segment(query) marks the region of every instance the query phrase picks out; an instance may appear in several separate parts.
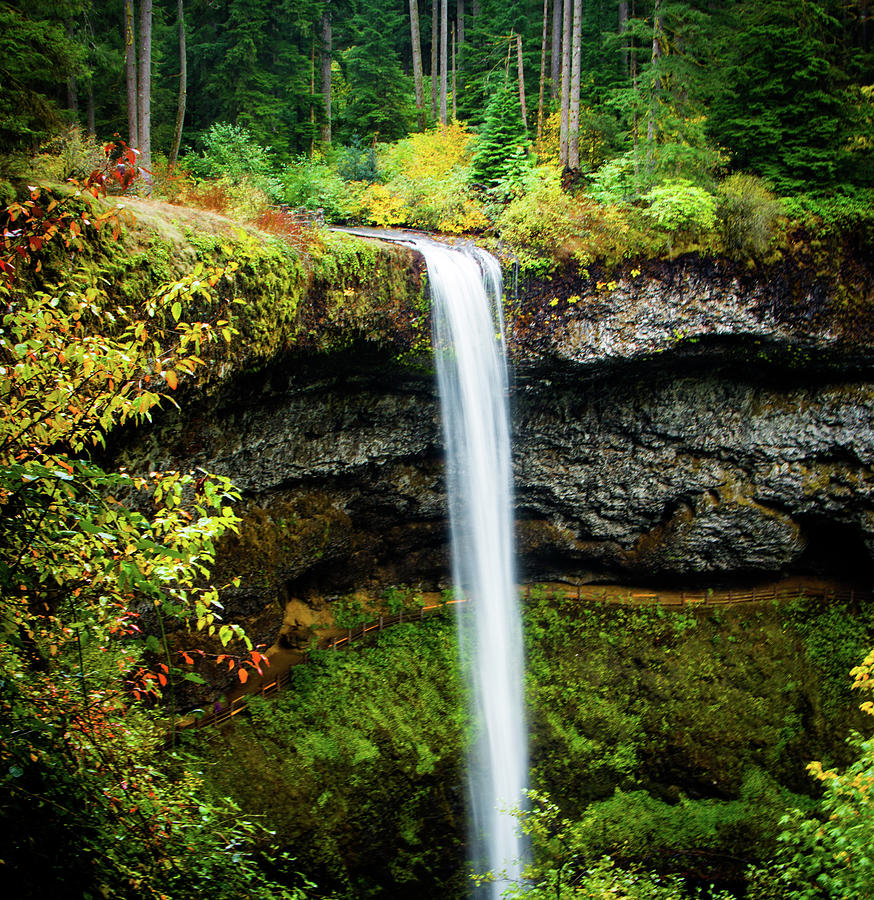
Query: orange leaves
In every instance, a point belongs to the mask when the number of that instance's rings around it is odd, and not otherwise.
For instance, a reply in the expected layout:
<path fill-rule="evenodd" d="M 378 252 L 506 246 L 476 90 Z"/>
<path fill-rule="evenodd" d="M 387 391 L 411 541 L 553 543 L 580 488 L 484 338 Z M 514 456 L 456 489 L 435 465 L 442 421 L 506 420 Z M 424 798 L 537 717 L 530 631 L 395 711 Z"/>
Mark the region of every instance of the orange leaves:
<path fill-rule="evenodd" d="M 164 377 L 166 382 L 171 389 L 174 390 L 177 388 L 178 381 L 177 380 L 177 375 L 173 369 L 164 371 Z"/>

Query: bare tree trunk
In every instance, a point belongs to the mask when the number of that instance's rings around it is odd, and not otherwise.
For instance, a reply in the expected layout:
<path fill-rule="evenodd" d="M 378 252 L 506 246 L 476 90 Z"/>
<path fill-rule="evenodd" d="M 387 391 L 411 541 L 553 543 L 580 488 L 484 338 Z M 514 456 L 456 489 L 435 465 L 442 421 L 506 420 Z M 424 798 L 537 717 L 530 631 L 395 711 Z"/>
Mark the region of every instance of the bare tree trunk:
<path fill-rule="evenodd" d="M 315 83 L 316 79 L 315 74 L 316 66 L 315 62 L 316 52 L 316 39 L 314 31 L 311 38 L 310 82 L 309 86 L 310 106 L 310 111 L 309 116 L 311 128 L 310 131 L 310 143 L 309 154 L 311 158 L 315 151 L 316 118 L 315 99 Z"/>
<path fill-rule="evenodd" d="M 452 74 L 451 72 L 452 102 L 452 117 L 453 121 L 457 121 L 457 91 L 456 68 L 456 23 L 452 22 L 452 27 L 451 42 L 452 40 L 451 51 L 452 57 L 451 64 Z"/>
<path fill-rule="evenodd" d="M 93 86 L 93 79 L 89 78 L 88 82 L 87 103 L 87 125 L 88 133 L 93 136 L 96 134 L 95 117 L 95 102 Z"/>
<path fill-rule="evenodd" d="M 571 62 L 570 58 L 571 44 L 571 6 L 572 0 L 564 0 L 563 13 L 562 38 L 561 100 L 560 147 L 560 161 L 563 167 L 568 165 L 568 157 L 570 82 L 570 74 Z"/>
<path fill-rule="evenodd" d="M 546 76 L 546 61 L 548 30 L 548 18 L 549 0 L 543 0 L 542 40 L 541 45 L 539 92 L 536 141 L 539 150 L 542 138 L 544 107 L 544 99 Z"/>
<path fill-rule="evenodd" d="M 659 84 L 659 78 L 656 66 L 661 54 L 661 34 L 662 30 L 661 7 L 661 0 L 656 0 L 653 15 L 653 32 L 651 62 L 652 70 L 650 88 L 651 92 L 647 126 L 647 165 L 651 166 L 653 158 L 653 147 L 655 139 L 656 125 L 656 107 Z"/>
<path fill-rule="evenodd" d="M 579 169 L 579 124 L 580 102 L 581 56 L 582 0 L 574 0 L 573 7 L 572 52 L 570 98 L 569 111 L 568 156 L 568 168 L 575 170 Z"/>
<path fill-rule="evenodd" d="M 517 67 L 520 103 L 523 126 L 527 129 L 527 114 L 525 93 L 524 74 L 522 46 L 522 40 L 521 35 L 516 33 Z"/>
<path fill-rule="evenodd" d="M 71 74 L 67 80 L 67 108 L 73 112 L 78 119 L 78 100 L 77 79 L 75 75 Z M 68 39 L 71 45 L 74 43 L 74 29 L 72 17 L 68 17 L 66 21 L 66 30 Z"/>
<path fill-rule="evenodd" d="M 621 40 L 621 51 L 623 66 L 626 75 L 630 73 L 629 50 L 624 37 L 628 24 L 629 9 L 628 0 L 620 0 L 618 8 L 618 30 Z"/>
<path fill-rule="evenodd" d="M 184 0 L 177 0 L 178 38 L 180 71 L 179 76 L 179 88 L 177 104 L 177 111 L 173 142 L 171 148 L 168 161 L 168 168 L 171 172 L 176 164 L 180 147 L 186 109 L 187 95 L 187 63 L 186 42 L 184 18 Z"/>
<path fill-rule="evenodd" d="M 638 86 L 638 70 L 637 57 L 634 36 L 632 33 L 630 40 L 629 50 L 630 56 L 630 71 L 633 91 L 634 103 L 632 127 L 634 171 L 635 179 L 639 178 L 639 124 L 637 104 Z M 631 0 L 631 16 L 636 19 L 636 9 L 635 0 Z"/>
<path fill-rule="evenodd" d="M 441 0 L 440 37 L 440 121 L 443 125 L 447 124 L 448 65 L 448 0 Z"/>
<path fill-rule="evenodd" d="M 419 130 L 423 130 L 425 126 L 424 92 L 423 77 L 418 0 L 409 0 L 414 82 L 417 114 L 417 122 Z"/>
<path fill-rule="evenodd" d="M 141 166 L 148 171 L 151 167 L 151 138 L 150 117 L 151 95 L 151 59 L 152 29 L 152 0 L 141 0 L 140 15 L 138 68 L 139 79 L 137 97 L 138 101 L 139 143 Z"/>
<path fill-rule="evenodd" d="M 551 95 L 553 100 L 558 99 L 560 94 L 561 64 L 562 56 L 562 14 L 563 4 L 562 0 L 553 0 L 552 21 L 551 66 Z"/>
<path fill-rule="evenodd" d="M 473 18 L 477 18 L 480 14 L 479 0 L 472 0 L 472 14 Z"/>
<path fill-rule="evenodd" d="M 459 48 L 465 41 L 465 0 L 457 0 L 457 14 L 456 18 L 457 24 L 457 38 Z"/>
<path fill-rule="evenodd" d="M 439 19 L 439 8 L 440 0 L 432 0 L 431 68 L 430 70 L 431 78 L 431 105 L 432 121 L 436 122 L 438 114 L 438 69 L 439 35 L 438 25 Z"/>
<path fill-rule="evenodd" d="M 138 110 L 138 87 L 136 53 L 136 43 L 133 0 L 124 0 L 125 71 L 128 121 L 128 143 L 130 147 L 138 147 L 139 143 Z"/>
<path fill-rule="evenodd" d="M 321 128 L 321 142 L 326 147 L 331 144 L 332 138 L 332 55 L 333 51 L 332 40 L 332 19 L 329 5 L 321 18 L 320 85 L 324 106 L 324 116 Z"/>

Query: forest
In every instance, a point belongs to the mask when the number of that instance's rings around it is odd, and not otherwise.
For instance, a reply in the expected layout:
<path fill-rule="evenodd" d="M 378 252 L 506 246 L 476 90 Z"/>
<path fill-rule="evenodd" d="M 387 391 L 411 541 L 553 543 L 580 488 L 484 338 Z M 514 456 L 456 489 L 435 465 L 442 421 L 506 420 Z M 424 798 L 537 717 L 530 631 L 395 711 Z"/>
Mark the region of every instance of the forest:
<path fill-rule="evenodd" d="M 137 149 L 154 196 L 254 215 L 276 204 L 322 210 L 329 221 L 401 225 L 451 232 L 494 230 L 535 257 L 609 255 L 608 246 L 580 247 L 580 222 L 592 217 L 603 232 L 626 232 L 625 256 L 685 245 L 767 253 L 767 238 L 781 212 L 795 220 L 864 220 L 872 184 L 872 59 L 870 10 L 865 2 L 614 2 L 563 4 L 558 0 L 429 4 L 247 0 L 228 2 L 2 4 L 0 140 L 5 182 L 36 177 L 33 158 L 43 158 L 46 178 L 85 174 L 100 152 L 88 136 L 118 137 Z M 742 208 L 756 221 L 737 227 Z"/>
<path fill-rule="evenodd" d="M 339 232 L 330 226 L 416 229 L 489 248 L 503 264 L 517 416 L 545 446 L 523 449 L 555 482 L 554 496 L 527 471 L 517 509 L 532 772 L 527 807 L 515 811 L 529 856 L 524 875 L 504 896 L 542 900 L 861 900 L 872 896 L 874 606 L 870 594 L 874 469 L 874 273 L 874 12 L 865 0 L 0 0 L 0 881 L 17 899 L 480 898 L 498 873 L 469 870 L 462 765 L 473 731 L 462 700 L 464 656 L 449 609 L 440 451 L 435 448 L 428 278 L 410 254 Z M 268 681 L 274 649 L 300 655 L 275 699 L 254 696 L 229 725 L 208 722 L 232 696 Z M 269 455 L 261 413 L 299 402 L 282 426 L 291 462 L 266 485 L 247 479 Z M 787 598 L 719 607 L 712 597 L 795 574 L 809 578 Z M 623 521 L 639 483 L 668 494 L 671 464 L 682 484 L 644 526 Z M 319 647 L 323 635 L 349 635 L 377 620 L 380 638 L 337 653 Z M 577 451 L 603 484 L 560 497 Z M 595 323 L 609 323 L 616 354 L 577 358 Z M 580 585 L 592 580 L 616 587 L 618 599 L 581 605 Z M 629 600 L 638 585 L 684 598 L 675 606 Z M 288 639 L 290 609 L 305 620 L 299 645 Z M 214 472 L 207 452 L 246 460 Z M 612 507 L 600 499 L 614 476 L 623 493 Z M 734 400 L 747 418 L 730 435 Z"/>

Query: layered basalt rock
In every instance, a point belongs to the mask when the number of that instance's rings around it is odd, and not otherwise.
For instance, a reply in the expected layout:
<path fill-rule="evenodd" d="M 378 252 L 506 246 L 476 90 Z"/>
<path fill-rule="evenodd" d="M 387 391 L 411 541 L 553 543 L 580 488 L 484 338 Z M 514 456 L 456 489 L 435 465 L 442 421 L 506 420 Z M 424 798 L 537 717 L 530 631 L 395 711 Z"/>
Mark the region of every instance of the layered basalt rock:
<path fill-rule="evenodd" d="M 687 259 L 617 272 L 611 281 L 568 275 L 528 287 L 508 311 L 516 498 L 521 577 L 531 580 L 676 580 L 699 583 L 804 571 L 843 575 L 869 573 L 874 554 L 874 344 L 849 338 L 821 285 L 780 283 L 709 262 Z M 221 570 L 244 575 L 237 601 L 245 609 L 280 598 L 405 583 L 435 586 L 448 580 L 447 530 L 439 411 L 427 351 L 410 339 L 408 351 L 377 335 L 366 344 L 352 343 L 340 353 L 298 349 L 189 403 L 134 439 L 123 454 L 132 467 L 200 467 L 232 477 L 245 496 L 242 534 L 224 545 Z M 422 271 L 411 254 L 396 259 Z"/>

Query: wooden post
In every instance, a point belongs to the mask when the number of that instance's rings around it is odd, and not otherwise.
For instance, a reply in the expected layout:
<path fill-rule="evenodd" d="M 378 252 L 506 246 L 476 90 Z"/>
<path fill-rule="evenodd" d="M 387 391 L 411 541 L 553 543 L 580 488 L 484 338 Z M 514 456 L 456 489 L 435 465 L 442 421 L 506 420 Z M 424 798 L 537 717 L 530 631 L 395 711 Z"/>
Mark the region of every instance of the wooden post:
<path fill-rule="evenodd" d="M 380 615 L 379 620 L 379 629 L 380 633 L 383 630 L 384 626 L 384 619 L 383 615 Z"/>

